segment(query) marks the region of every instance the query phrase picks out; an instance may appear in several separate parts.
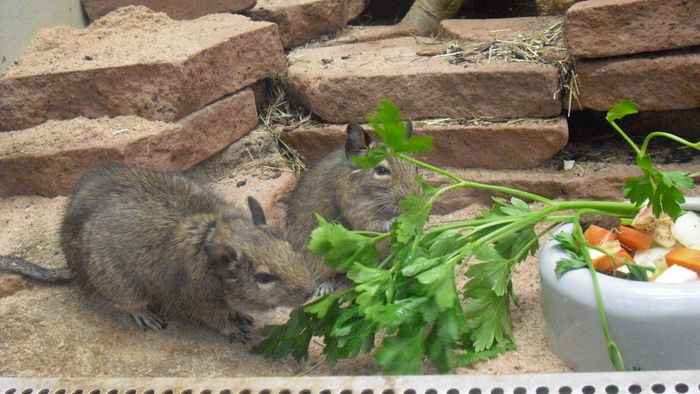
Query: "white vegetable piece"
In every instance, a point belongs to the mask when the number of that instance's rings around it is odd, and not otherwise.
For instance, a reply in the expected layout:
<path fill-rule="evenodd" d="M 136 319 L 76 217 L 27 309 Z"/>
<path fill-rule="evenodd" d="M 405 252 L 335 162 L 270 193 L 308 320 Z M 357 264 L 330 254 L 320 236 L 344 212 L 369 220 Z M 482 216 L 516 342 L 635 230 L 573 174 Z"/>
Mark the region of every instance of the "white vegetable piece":
<path fill-rule="evenodd" d="M 674 237 L 679 243 L 686 247 L 694 249 L 700 249 L 700 215 L 694 212 L 689 211 L 678 218 L 671 228 L 671 231 Z"/>
<path fill-rule="evenodd" d="M 676 264 L 670 267 L 654 280 L 655 283 L 683 283 L 692 282 L 700 280 L 700 277 L 693 271 Z"/>
<path fill-rule="evenodd" d="M 665 265 L 665 256 L 670 250 L 669 248 L 653 247 L 649 249 L 637 251 L 634 256 L 634 260 L 638 265 L 653 268 L 655 268 L 662 264 Z"/>

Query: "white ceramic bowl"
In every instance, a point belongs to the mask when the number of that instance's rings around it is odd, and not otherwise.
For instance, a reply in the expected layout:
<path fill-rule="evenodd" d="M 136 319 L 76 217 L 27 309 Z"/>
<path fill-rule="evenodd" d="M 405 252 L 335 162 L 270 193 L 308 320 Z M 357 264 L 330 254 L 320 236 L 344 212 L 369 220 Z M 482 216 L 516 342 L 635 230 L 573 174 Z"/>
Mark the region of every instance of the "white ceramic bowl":
<path fill-rule="evenodd" d="M 617 278 L 597 273 L 611 334 L 620 349 L 626 369 L 661 370 L 700 369 L 700 282 L 680 284 L 667 284 L 640 282 Z M 557 242 L 550 239 L 542 248 L 539 259 L 539 270 L 541 282 L 541 297 L 545 323 L 545 335 L 550 349 L 574 371 L 603 371 L 614 370 L 609 358 L 599 319 L 591 277 L 587 268 L 571 271 L 558 278 L 554 270 L 557 261 L 566 255 Z M 683 209 L 700 210 L 700 198 L 689 198 Z M 571 231 L 573 226 L 569 224 L 560 227 L 557 231 Z"/>

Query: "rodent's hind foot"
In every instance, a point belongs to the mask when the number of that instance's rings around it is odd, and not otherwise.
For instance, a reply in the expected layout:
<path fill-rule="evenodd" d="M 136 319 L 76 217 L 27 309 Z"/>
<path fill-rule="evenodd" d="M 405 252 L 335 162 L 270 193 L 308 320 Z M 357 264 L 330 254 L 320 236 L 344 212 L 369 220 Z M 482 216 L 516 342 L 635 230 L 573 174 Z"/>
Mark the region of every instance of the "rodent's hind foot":
<path fill-rule="evenodd" d="M 130 314 L 134 319 L 139 327 L 142 331 L 146 331 L 149 329 L 156 331 L 160 331 L 165 329 L 167 327 L 167 323 L 162 320 L 152 312 L 144 308 L 139 310 L 133 311 L 129 311 Z"/>
<path fill-rule="evenodd" d="M 236 342 L 243 344 L 248 344 L 252 338 L 251 332 L 254 320 L 252 316 L 238 312 L 232 312 L 229 316 L 228 323 L 220 332 L 228 337 L 231 343 Z"/>

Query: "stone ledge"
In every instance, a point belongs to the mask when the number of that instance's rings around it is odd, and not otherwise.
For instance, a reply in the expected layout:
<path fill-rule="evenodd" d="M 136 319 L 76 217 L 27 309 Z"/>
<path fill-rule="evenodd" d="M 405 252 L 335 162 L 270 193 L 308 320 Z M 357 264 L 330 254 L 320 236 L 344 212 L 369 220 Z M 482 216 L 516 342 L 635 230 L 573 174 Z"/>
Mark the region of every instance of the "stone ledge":
<path fill-rule="evenodd" d="M 540 17 L 498 18 L 490 19 L 460 19 L 444 20 L 440 22 L 439 34 L 444 37 L 482 43 L 486 49 L 489 46 L 497 39 L 503 40 L 521 36 L 533 36 L 542 35 L 546 30 L 551 28 L 562 22 L 564 18 L 553 16 L 542 16 Z"/>
<path fill-rule="evenodd" d="M 636 102 L 640 111 L 658 111 L 691 109 L 700 107 L 700 89 L 698 83 L 700 79 L 700 53 L 688 53 L 646 57 L 640 56 L 595 60 L 581 60 L 576 63 L 576 70 L 579 80 L 579 101 L 582 108 L 606 111 L 619 101 L 631 99 Z"/>
<path fill-rule="evenodd" d="M 372 113 L 381 99 L 388 98 L 395 102 L 407 118 L 417 119 L 434 117 L 503 119 L 527 117 L 545 118 L 557 116 L 561 113 L 561 105 L 558 70 L 554 66 L 531 62 L 516 62 L 496 61 L 473 64 L 467 62 L 454 64 L 445 56 L 418 56 L 423 50 L 434 49 L 434 45 L 424 44 L 412 36 L 370 42 L 329 47 L 298 49 L 288 54 L 288 88 L 292 97 L 326 121 L 336 123 L 363 121 L 368 114 Z"/>
<path fill-rule="evenodd" d="M 284 48 L 289 48 L 300 45 L 312 40 L 317 39 L 323 35 L 333 33 L 342 28 L 347 23 L 348 13 L 347 0 L 258 0 L 257 5 L 247 13 L 253 20 L 277 23 Z"/>
<path fill-rule="evenodd" d="M 222 150 L 257 125 L 257 116 L 253 92 L 248 89 L 218 101 L 174 123 L 147 120 L 133 116 L 93 119 L 80 118 L 60 121 L 50 121 L 29 129 L 0 133 L 0 196 L 35 194 L 53 196 L 69 192 L 85 173 L 94 168 L 109 164 L 135 165 L 160 170 L 184 170 Z"/>
<path fill-rule="evenodd" d="M 25 53 L 0 81 L 0 130 L 16 130 L 35 126 L 47 120 L 71 119 L 80 116 L 91 118 L 137 115 L 149 120 L 174 121 L 222 97 L 240 90 L 256 81 L 283 70 L 286 62 L 275 24 L 264 22 L 254 22 L 242 15 L 216 14 L 189 21 L 173 21 L 162 13 L 154 13 L 146 7 L 123 7 L 81 30 L 61 27 L 44 30 L 36 37 Z"/>
<path fill-rule="evenodd" d="M 697 1 L 679 0 L 600 0 L 579 2 L 567 10 L 565 21 L 565 37 L 570 54 L 575 57 L 596 58 L 633 54 L 696 46 L 700 45 L 700 8 Z"/>
<path fill-rule="evenodd" d="M 499 123 L 486 123 L 463 125 L 437 125 L 429 126 L 414 124 L 415 135 L 427 135 L 434 138 L 434 149 L 430 153 L 417 156 L 433 165 L 466 168 L 476 167 L 495 169 L 521 169 L 535 167 L 551 157 L 565 146 L 568 139 L 568 129 L 567 120 L 563 117 L 553 119 L 528 119 Z M 342 145 L 345 139 L 346 125 L 329 125 L 311 126 L 288 131 L 282 131 L 279 136 L 284 142 L 298 151 L 307 162 L 312 162 Z"/>
<path fill-rule="evenodd" d="M 193 19 L 210 14 L 227 12 L 228 13 L 235 13 L 245 11 L 255 6 L 257 0 L 80 0 L 85 12 L 90 20 L 93 21 L 121 7 L 132 5 L 142 5 L 151 9 L 157 12 L 165 12 L 171 19 Z"/>

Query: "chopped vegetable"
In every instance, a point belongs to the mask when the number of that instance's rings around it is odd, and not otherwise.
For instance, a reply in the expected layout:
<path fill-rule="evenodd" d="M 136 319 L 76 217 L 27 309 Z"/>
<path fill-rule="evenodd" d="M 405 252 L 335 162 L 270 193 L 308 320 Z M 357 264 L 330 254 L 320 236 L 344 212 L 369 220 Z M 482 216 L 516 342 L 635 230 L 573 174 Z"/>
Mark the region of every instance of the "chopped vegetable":
<path fill-rule="evenodd" d="M 694 212 L 688 212 L 679 217 L 671 228 L 671 231 L 675 239 L 681 244 L 686 247 L 696 249 L 700 249 L 700 215 Z"/>
<path fill-rule="evenodd" d="M 673 224 L 673 219 L 667 214 L 662 212 L 657 218 L 654 214 L 652 208 L 648 207 L 641 210 L 633 220 L 631 224 L 633 228 L 641 231 L 650 235 L 654 242 L 664 247 L 669 248 L 673 247 L 676 241 L 671 232 L 671 227 Z"/>
<path fill-rule="evenodd" d="M 671 250 L 669 248 L 653 247 L 647 250 L 638 251 L 634 254 L 634 258 L 637 265 L 655 269 L 652 275 L 651 274 L 652 279 L 661 275 L 668 267 L 664 256 Z"/>
<path fill-rule="evenodd" d="M 606 273 L 612 273 L 616 269 L 624 264 L 623 259 L 627 259 L 631 262 L 634 262 L 633 258 L 623 249 L 620 249 L 612 254 L 616 257 L 612 259 L 607 255 L 603 253 L 596 250 L 590 249 L 589 253 L 591 257 L 591 261 L 594 267 L 598 271 Z"/>
<path fill-rule="evenodd" d="M 618 239 L 617 235 L 612 231 L 602 227 L 592 224 L 591 224 L 584 233 L 584 238 L 586 242 L 592 245 L 601 245 L 610 241 Z"/>
<path fill-rule="evenodd" d="M 700 278 L 697 273 L 693 271 L 683 267 L 679 265 L 674 265 L 665 271 L 658 277 L 653 281 L 656 283 L 681 283 L 694 282 L 700 280 Z"/>
<path fill-rule="evenodd" d="M 666 261 L 669 266 L 675 265 L 679 265 L 694 271 L 700 275 L 700 250 L 683 247 L 678 247 L 671 250 L 665 257 Z"/>
<path fill-rule="evenodd" d="M 628 248 L 634 250 L 645 250 L 651 248 L 653 241 L 652 237 L 646 233 L 623 225 L 621 225 L 619 229 L 619 233 L 618 238 L 621 243 Z"/>

